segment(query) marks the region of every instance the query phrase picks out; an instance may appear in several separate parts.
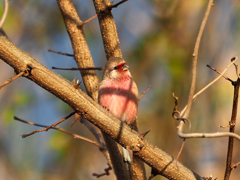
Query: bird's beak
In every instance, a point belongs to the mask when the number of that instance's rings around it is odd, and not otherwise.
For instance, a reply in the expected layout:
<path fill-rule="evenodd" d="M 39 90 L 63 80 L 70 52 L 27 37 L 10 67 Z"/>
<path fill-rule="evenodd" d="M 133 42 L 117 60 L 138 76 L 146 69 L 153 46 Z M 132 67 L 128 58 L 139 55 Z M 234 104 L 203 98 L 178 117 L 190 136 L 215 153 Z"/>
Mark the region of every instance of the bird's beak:
<path fill-rule="evenodd" d="M 122 67 L 123 72 L 124 71 L 127 71 L 129 68 L 130 67 L 126 64 L 125 63 Z"/>

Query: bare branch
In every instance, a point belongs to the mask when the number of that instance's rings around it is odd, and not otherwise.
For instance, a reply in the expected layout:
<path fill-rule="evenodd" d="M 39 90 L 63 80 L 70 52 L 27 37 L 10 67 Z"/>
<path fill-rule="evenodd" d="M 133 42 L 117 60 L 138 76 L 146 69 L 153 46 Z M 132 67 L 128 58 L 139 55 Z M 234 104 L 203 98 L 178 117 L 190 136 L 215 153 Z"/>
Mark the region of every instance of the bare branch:
<path fill-rule="evenodd" d="M 231 121 L 229 122 L 230 128 L 229 127 L 229 132 L 234 133 L 235 131 L 235 127 L 237 119 L 238 102 L 239 92 L 240 83 L 240 79 L 238 78 L 236 82 L 234 84 L 233 82 L 234 88 L 233 103 L 232 110 Z M 229 137 L 228 146 L 227 158 L 226 163 L 226 168 L 225 173 L 224 180 L 229 180 L 232 169 L 232 165 L 233 151 L 234 139 L 231 137 Z M 237 69 L 235 62 L 234 64 L 236 68 L 236 71 L 239 77 L 238 70 L 238 67 Z"/>
<path fill-rule="evenodd" d="M 201 24 L 200 28 L 195 45 L 193 55 L 193 62 L 192 79 L 191 86 L 189 95 L 187 107 L 186 111 L 184 115 L 184 118 L 188 119 L 190 112 L 194 94 L 196 81 L 197 70 L 197 66 L 198 54 L 200 44 L 202 36 L 207 20 L 211 10 L 211 8 L 213 4 L 213 0 L 209 0 L 209 1 L 205 15 Z"/>
<path fill-rule="evenodd" d="M 151 87 L 151 85 L 149 85 L 147 89 L 145 91 L 144 90 L 140 96 L 139 95 L 138 101 L 144 96 Z"/>
<path fill-rule="evenodd" d="M 238 70 L 238 65 L 234 63 L 233 63 L 235 67 L 236 71 L 236 74 L 239 79 L 240 77 Z"/>
<path fill-rule="evenodd" d="M 235 57 L 234 61 L 231 62 L 224 70 L 219 76 L 203 88 L 193 96 L 193 100 L 194 100 L 203 92 L 218 80 L 220 79 L 227 70 L 237 59 L 237 57 Z M 186 110 L 187 106 L 187 104 L 182 111 L 181 110 L 180 116 L 182 116 Z"/>
<path fill-rule="evenodd" d="M 83 30 L 83 28 L 78 28 L 78 26 L 82 24 L 82 22 L 78 15 L 78 14 L 71 0 L 57 0 L 58 6 L 61 11 L 66 28 L 71 41 L 72 46 L 74 54 L 74 59 L 76 62 L 79 68 L 94 67 L 94 65 L 90 51 L 87 44 Z M 80 71 L 87 94 L 95 100 L 97 101 L 98 93 L 98 84 L 99 84 L 97 76 L 95 71 L 93 70 L 87 70 L 85 71 Z"/>
<path fill-rule="evenodd" d="M 178 131 L 179 138 L 180 137 L 185 139 L 190 138 L 212 138 L 227 137 L 232 137 L 240 141 L 240 136 L 234 133 L 228 132 L 223 132 L 207 133 L 192 133 L 184 134 Z"/>
<path fill-rule="evenodd" d="M 154 168 L 167 178 L 177 177 L 179 179 L 194 179 L 201 178 L 200 176 L 185 167 L 180 163 L 178 163 L 179 172 L 175 164 L 175 160 L 169 155 L 150 143 L 150 142 L 140 137 L 140 135 L 124 124 L 122 128 L 120 121 L 96 102 L 81 90 L 76 90 L 69 81 L 47 68 L 26 53 L 22 51 L 7 39 L 4 35 L 0 34 L 0 58 L 19 72 L 23 71 L 26 68 L 27 64 L 31 64 L 33 68 L 30 75 L 25 77 L 37 84 L 68 104 L 74 109 L 78 110 L 78 112 L 84 112 L 83 117 L 93 123 L 107 134 L 109 138 L 115 139 L 120 144 L 125 147 L 127 146 L 132 147 L 134 154 L 147 164 Z M 119 130 L 121 127 L 121 136 L 119 136 Z M 20 57 L 19 54 L 23 54 Z"/>
<path fill-rule="evenodd" d="M 99 178 L 106 175 L 109 176 L 110 175 L 109 171 L 113 169 L 112 168 L 108 163 L 108 168 L 105 168 L 104 171 L 106 172 L 101 174 L 93 173 L 93 176 L 97 176 L 95 177 Z"/>
<path fill-rule="evenodd" d="M 177 162 L 176 160 L 176 165 L 177 167 L 178 160 L 181 154 L 184 147 L 186 141 L 185 140 L 187 139 L 183 139 L 180 150 L 179 151 L 176 158 Z"/>
<path fill-rule="evenodd" d="M 182 133 L 183 123 L 183 122 L 180 122 L 180 124 L 178 127 L 178 135 L 179 137 L 184 139 L 187 138 L 212 138 L 225 137 L 229 136 L 230 137 L 237 138 L 235 139 L 240 140 L 240 136 L 234 133 L 229 132 L 225 132 L 207 133 L 190 133 L 186 134 Z M 194 95 L 193 99 L 197 99 L 195 98 L 200 94 L 215 82 L 223 76 L 223 75 L 226 71 L 237 59 L 238 58 L 232 58 L 232 61 L 218 77 L 213 81 L 206 86 L 196 94 Z M 180 117 L 183 114 L 186 108 L 186 105 L 185 107 L 180 114 Z M 181 124 L 182 123 L 182 126 Z"/>
<path fill-rule="evenodd" d="M 115 4 L 108 7 L 108 10 L 111 10 L 112 8 L 116 8 L 120 5 L 128 1 L 129 0 L 123 0 Z"/>
<path fill-rule="evenodd" d="M 208 67 L 220 75 L 221 73 L 217 70 L 209 65 L 206 66 Z M 223 75 L 221 76 L 232 83 L 234 82 L 234 81 L 227 77 Z"/>
<path fill-rule="evenodd" d="M 122 57 L 122 56 L 119 39 L 118 38 L 117 30 L 112 13 L 108 10 L 109 11 L 104 11 L 106 9 L 109 7 L 110 3 L 108 0 L 107 1 L 97 0 L 93 0 L 96 11 L 96 14 L 98 14 L 99 25 L 101 30 L 102 37 L 107 60 L 112 57 Z M 104 12 L 103 14 L 102 12 L 103 10 Z"/>
<path fill-rule="evenodd" d="M 81 136 L 70 132 L 66 130 L 59 127 L 53 127 L 52 129 L 60 131 L 72 136 L 77 139 L 80 139 L 90 143 L 100 148 L 102 147 L 96 142 Z M 31 125 L 41 127 L 46 127 L 46 128 L 50 126 L 48 126 L 39 124 L 23 120 L 15 116 L 14 115 L 14 120 L 15 120 Z"/>
<path fill-rule="evenodd" d="M 100 70 L 98 71 L 103 70 L 106 68 L 102 67 L 92 67 L 86 68 L 88 67 L 84 68 L 64 68 L 52 67 L 52 69 L 61 70 L 73 70 L 71 71 L 80 70 Z"/>
<path fill-rule="evenodd" d="M 76 111 L 73 112 L 69 114 L 69 115 L 64 118 L 60 120 L 54 124 L 47 127 L 39 130 L 35 130 L 32 132 L 27 134 L 23 134 L 22 137 L 24 138 L 39 132 L 48 131 L 48 130 L 53 128 L 57 126 L 59 124 L 66 120 L 76 113 Z"/>
<path fill-rule="evenodd" d="M 89 22 L 97 17 L 97 13 L 96 15 L 83 22 L 81 25 L 81 27 L 86 24 L 89 23 Z"/>
<path fill-rule="evenodd" d="M 232 169 L 236 169 L 238 165 L 239 167 L 240 163 L 239 161 L 238 163 L 237 163 L 233 165 L 232 164 Z"/>
<path fill-rule="evenodd" d="M 0 89 L 10 83 L 22 76 L 25 72 L 20 72 L 20 73 L 14 76 L 13 78 L 9 79 L 3 83 L 0 87 Z"/>
<path fill-rule="evenodd" d="M 74 57 L 74 55 L 66 53 L 59 52 L 49 49 L 48 52 L 50 52 L 58 54 L 67 56 Z"/>
<path fill-rule="evenodd" d="M 2 26 L 5 21 L 8 11 L 9 4 L 8 0 L 6 0 L 4 1 L 5 5 L 4 3 L 4 9 L 2 17 L 0 21 L 0 30 Z"/>

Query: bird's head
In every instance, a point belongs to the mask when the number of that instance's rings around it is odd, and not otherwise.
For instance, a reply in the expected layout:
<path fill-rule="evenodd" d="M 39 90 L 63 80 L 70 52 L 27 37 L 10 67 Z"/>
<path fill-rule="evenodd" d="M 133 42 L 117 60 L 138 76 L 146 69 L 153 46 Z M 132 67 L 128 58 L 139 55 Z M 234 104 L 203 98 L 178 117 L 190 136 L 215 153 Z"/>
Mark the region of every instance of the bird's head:
<path fill-rule="evenodd" d="M 123 59 L 118 57 L 112 57 L 114 58 L 110 58 L 107 62 L 105 68 L 103 79 L 107 79 L 108 78 L 118 80 L 122 78 L 132 78 L 131 74 L 129 70 L 129 67 Z"/>

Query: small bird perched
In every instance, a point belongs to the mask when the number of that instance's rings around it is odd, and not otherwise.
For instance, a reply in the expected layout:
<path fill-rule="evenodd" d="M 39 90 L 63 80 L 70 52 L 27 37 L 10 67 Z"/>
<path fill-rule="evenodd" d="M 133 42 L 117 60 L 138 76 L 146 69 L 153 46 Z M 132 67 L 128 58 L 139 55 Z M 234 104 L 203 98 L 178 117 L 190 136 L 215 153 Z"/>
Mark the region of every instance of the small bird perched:
<path fill-rule="evenodd" d="M 100 83 L 99 90 L 99 94 L 98 98 L 99 104 L 107 109 L 116 117 L 122 121 L 127 123 L 129 125 L 133 123 L 136 118 L 137 113 L 138 109 L 138 89 L 136 84 L 133 80 L 130 72 L 129 67 L 123 59 L 118 57 L 113 57 L 108 60 L 106 64 L 102 82 Z M 127 150 L 123 147 L 123 157 L 125 162 L 131 163 L 131 159 Z"/>

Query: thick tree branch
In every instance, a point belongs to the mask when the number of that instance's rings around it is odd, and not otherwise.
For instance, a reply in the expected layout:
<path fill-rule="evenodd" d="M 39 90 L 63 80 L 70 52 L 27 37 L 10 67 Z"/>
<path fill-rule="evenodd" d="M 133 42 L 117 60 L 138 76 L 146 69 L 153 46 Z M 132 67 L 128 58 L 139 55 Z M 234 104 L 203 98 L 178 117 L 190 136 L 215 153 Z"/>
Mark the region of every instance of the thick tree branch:
<path fill-rule="evenodd" d="M 108 59 L 112 57 L 122 57 L 121 49 L 120 48 L 120 44 L 114 19 L 111 11 L 112 7 L 112 3 L 108 0 L 93 0 L 97 15 L 98 15 L 99 24 L 103 41 L 106 57 Z M 104 137 L 105 140 L 112 160 L 114 160 L 113 164 L 115 172 L 116 174 L 116 169 L 125 169 L 126 165 L 124 164 L 122 160 L 122 156 L 120 154 L 116 144 L 113 140 L 103 133 Z M 133 161 L 130 167 L 131 177 L 132 180 L 145 180 L 146 178 L 146 174 L 144 164 L 137 157 L 135 161 L 133 155 Z M 134 128 L 136 131 L 137 127 L 137 123 L 136 122 Z M 118 3 L 117 7 L 120 4 Z M 122 179 L 124 178 L 119 178 Z"/>
<path fill-rule="evenodd" d="M 82 24 L 82 22 L 79 18 L 77 13 L 71 1 L 72 0 L 57 0 L 60 9 L 66 26 L 67 31 L 71 40 L 72 45 L 75 59 L 79 68 L 94 67 L 94 65 L 88 46 L 84 35 L 83 28 L 78 28 L 78 26 Z M 86 90 L 88 95 L 94 99 L 96 101 L 98 98 L 98 79 L 94 70 L 87 70 L 89 71 L 83 70 L 85 71 L 81 71 L 81 73 Z"/>
<path fill-rule="evenodd" d="M 58 0 L 59 7 L 61 10 L 66 27 L 71 40 L 75 55 L 75 59 L 79 67 L 79 68 L 94 67 L 90 52 L 87 45 L 83 31 L 83 23 L 79 18 L 77 13 L 71 1 L 72 0 Z M 106 136 L 104 132 L 102 132 L 107 146 L 108 151 L 109 151 L 114 171 L 118 179 L 125 179 L 127 180 L 128 172 L 125 165 L 122 161 L 122 157 L 119 151 L 116 143 L 110 137 Z M 89 96 L 93 98 L 97 103 L 98 99 L 98 81 L 95 70 L 87 71 L 81 71 L 81 72 L 86 90 Z M 85 120 L 80 121 L 87 126 L 90 124 Z"/>
<path fill-rule="evenodd" d="M 162 175 L 170 179 L 187 180 L 198 179 L 202 179 L 200 176 L 183 166 L 182 164 L 178 163 L 178 169 L 176 166 L 175 160 L 169 155 L 147 141 L 134 131 L 131 130 L 128 126 L 124 125 L 121 128 L 121 122 L 110 113 L 90 98 L 90 97 L 80 90 L 74 88 L 71 83 L 59 75 L 42 65 L 26 53 L 20 50 L 7 39 L 4 35 L 0 34 L 0 58 L 8 64 L 13 67 L 16 72 L 20 72 L 28 70 L 30 74 L 26 77 L 30 80 L 34 82 L 68 104 L 77 111 L 84 117 L 101 129 L 105 131 L 108 135 L 122 145 L 131 147 L 135 155 L 142 159 L 147 164 L 155 169 Z M 119 136 L 120 127 L 121 129 L 121 133 Z"/>
<path fill-rule="evenodd" d="M 120 43 L 118 38 L 117 31 L 115 23 L 111 10 L 107 9 L 113 4 L 108 0 L 93 0 L 97 15 L 98 15 L 98 18 L 102 36 L 106 57 L 108 59 L 112 57 L 122 57 L 122 55 L 120 47 Z"/>

